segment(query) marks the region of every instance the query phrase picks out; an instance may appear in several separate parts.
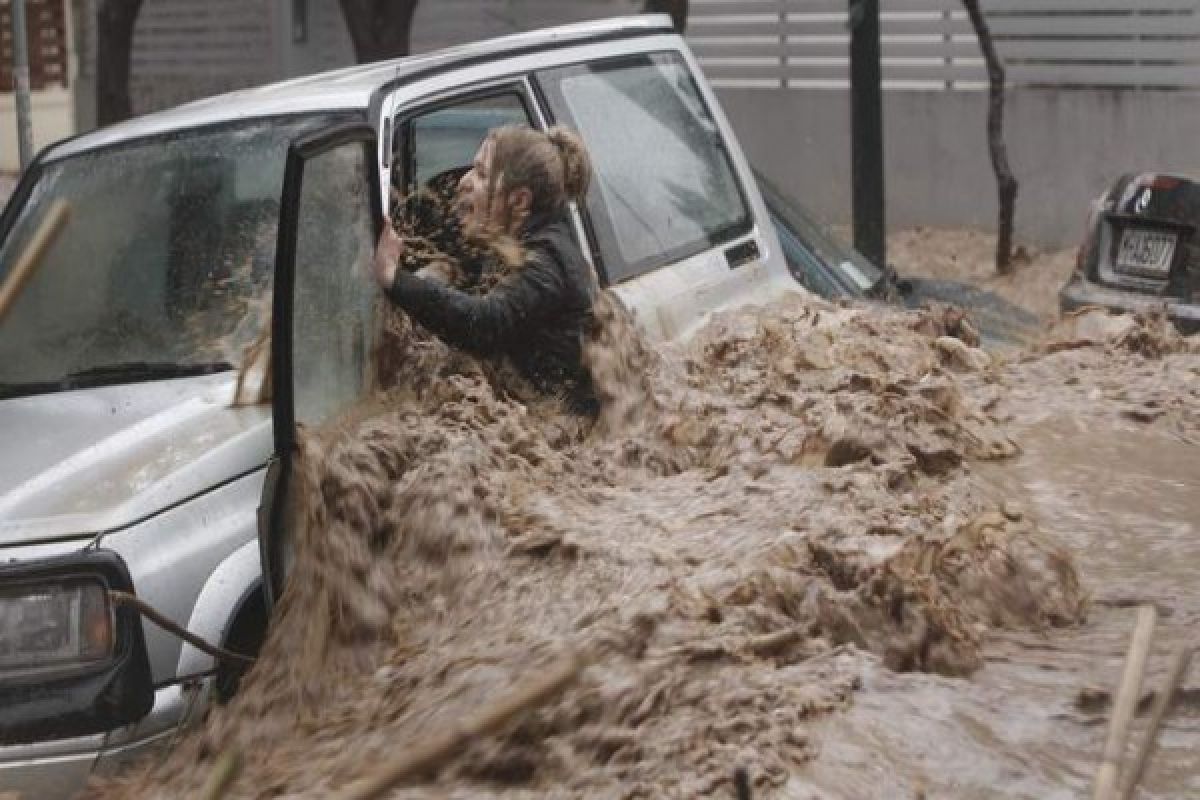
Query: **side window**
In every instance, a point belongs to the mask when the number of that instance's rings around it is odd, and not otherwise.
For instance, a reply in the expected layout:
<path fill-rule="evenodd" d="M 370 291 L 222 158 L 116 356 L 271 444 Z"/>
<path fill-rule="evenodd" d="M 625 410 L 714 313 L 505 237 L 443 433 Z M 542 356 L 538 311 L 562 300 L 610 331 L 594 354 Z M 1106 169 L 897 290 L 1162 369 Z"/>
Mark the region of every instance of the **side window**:
<path fill-rule="evenodd" d="M 606 257 L 604 263 L 608 281 L 615 283 L 728 240 L 749 229 L 752 217 L 717 127 L 708 111 L 684 61 L 676 54 L 666 53 L 614 59 L 542 72 L 538 77 L 556 120 L 570 124 L 580 132 L 589 148 L 595 174 L 586 202 L 597 240 Z"/>
<path fill-rule="evenodd" d="M 368 171 L 373 161 L 372 152 L 360 142 L 351 142 L 312 157 L 305 165 L 298 209 L 292 309 L 292 363 L 295 422 L 316 427 L 348 408 L 367 393 L 373 384 L 371 361 L 381 295 L 371 273 L 375 237 L 372 184 Z"/>
<path fill-rule="evenodd" d="M 461 174 L 467 170 L 489 130 L 508 124 L 531 124 L 528 112 L 519 94 L 510 91 L 439 108 L 416 116 L 398 130 L 400 158 L 393 159 L 398 168 L 405 170 L 404 174 L 394 176 L 393 183 L 406 194 L 421 188 L 430 188 L 443 193 L 453 191 Z"/>

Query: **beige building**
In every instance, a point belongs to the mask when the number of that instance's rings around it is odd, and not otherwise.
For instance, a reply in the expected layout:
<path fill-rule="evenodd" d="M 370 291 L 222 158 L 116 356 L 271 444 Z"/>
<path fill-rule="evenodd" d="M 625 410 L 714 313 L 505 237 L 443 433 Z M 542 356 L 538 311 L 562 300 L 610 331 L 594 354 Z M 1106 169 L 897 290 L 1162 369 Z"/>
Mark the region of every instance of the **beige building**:
<path fill-rule="evenodd" d="M 26 0 L 29 43 L 32 130 L 35 149 L 74 133 L 77 129 L 74 96 L 75 77 L 78 67 L 74 47 L 74 31 L 66 0 Z M 16 172 L 19 168 L 19 158 L 12 70 L 11 0 L 1 0 L 0 5 L 0 101 L 0 172 Z"/>

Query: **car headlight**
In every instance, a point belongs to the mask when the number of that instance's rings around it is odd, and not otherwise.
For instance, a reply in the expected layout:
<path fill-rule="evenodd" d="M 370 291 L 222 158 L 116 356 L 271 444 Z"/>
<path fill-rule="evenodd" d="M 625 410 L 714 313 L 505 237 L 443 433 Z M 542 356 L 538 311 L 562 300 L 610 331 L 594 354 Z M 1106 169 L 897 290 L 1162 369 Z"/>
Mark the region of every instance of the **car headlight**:
<path fill-rule="evenodd" d="M 114 647 L 114 615 L 105 583 L 97 577 L 72 576 L 60 579 L 0 586 L 0 678 L 64 672 L 95 665 L 112 658 Z"/>

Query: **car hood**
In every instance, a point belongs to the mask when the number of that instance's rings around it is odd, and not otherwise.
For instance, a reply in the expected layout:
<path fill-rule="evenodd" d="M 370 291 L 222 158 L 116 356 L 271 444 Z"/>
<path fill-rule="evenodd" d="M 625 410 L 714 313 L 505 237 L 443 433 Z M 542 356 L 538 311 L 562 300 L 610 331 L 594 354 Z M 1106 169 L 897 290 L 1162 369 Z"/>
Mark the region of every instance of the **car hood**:
<path fill-rule="evenodd" d="M 99 533 L 124 527 L 263 465 L 273 449 L 269 406 L 231 408 L 234 379 L 232 372 L 218 375 L 120 385 L 0 400 L 0 429 L 3 433 L 5 457 L 0 461 L 0 547 Z"/>

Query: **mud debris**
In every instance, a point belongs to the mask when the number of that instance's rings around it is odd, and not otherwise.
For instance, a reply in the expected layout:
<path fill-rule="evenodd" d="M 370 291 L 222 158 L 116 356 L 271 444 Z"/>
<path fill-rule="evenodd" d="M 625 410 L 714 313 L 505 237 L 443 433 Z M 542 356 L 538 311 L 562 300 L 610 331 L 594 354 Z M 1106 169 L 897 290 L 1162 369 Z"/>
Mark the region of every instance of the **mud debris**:
<path fill-rule="evenodd" d="M 400 320 L 392 327 L 387 388 L 366 412 L 307 438 L 303 454 L 304 498 L 293 574 L 259 661 L 230 705 L 217 708 L 165 758 L 91 784 L 87 797 L 178 797 L 199 792 L 223 752 L 247 756 L 227 797 L 324 797 L 343 789 L 403 744 L 437 736 L 548 665 L 564 647 L 588 653 L 589 665 L 561 696 L 518 716 L 492 736 L 466 740 L 457 755 L 392 793 L 391 797 L 540 795 L 617 797 L 785 796 L 789 781 L 820 753 L 812 722 L 853 702 L 866 664 L 880 661 L 890 669 L 966 677 L 982 665 L 982 643 L 993 629 L 1043 630 L 1084 620 L 1089 596 L 1070 556 L 1040 531 L 1029 513 L 990 490 L 971 467 L 1018 454 L 1004 416 L 1023 408 L 1022 382 L 1091 368 L 1086 352 L 1116 349 L 1131 359 L 1189 358 L 1191 344 L 1169 345 L 1143 321 L 1099 334 L 1094 343 L 998 363 L 923 313 L 828 307 L 801 294 L 768 307 L 715 315 L 687 344 L 654 348 L 637 336 L 626 314 L 606 294 L 587 356 L 603 406 L 598 421 L 581 421 L 511 385 L 511 377 L 451 351 Z M 1149 423 L 1195 430 L 1194 420 L 1169 402 Z M 1113 394 L 1163 386 L 1151 371 Z"/>

